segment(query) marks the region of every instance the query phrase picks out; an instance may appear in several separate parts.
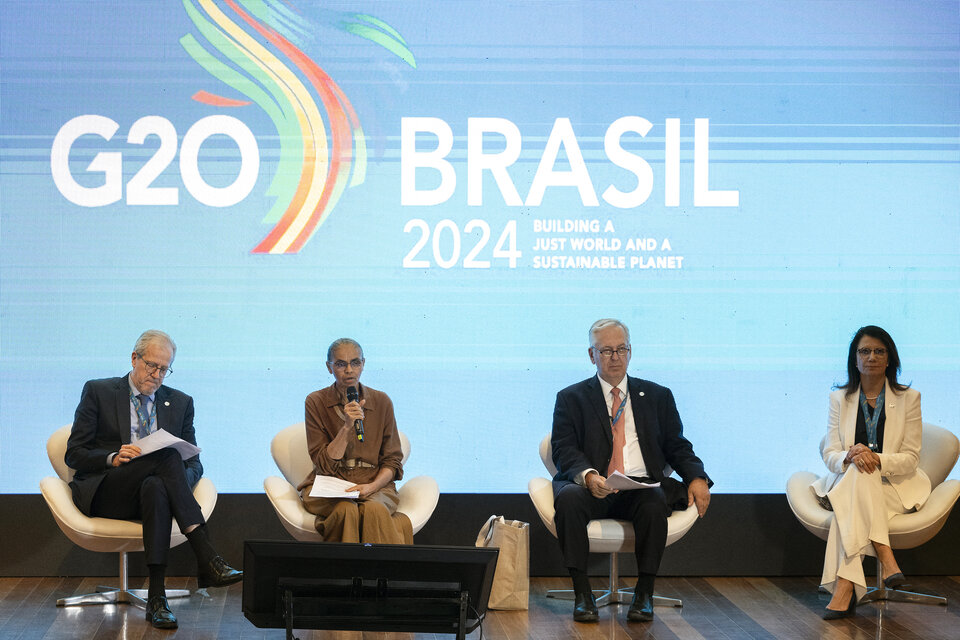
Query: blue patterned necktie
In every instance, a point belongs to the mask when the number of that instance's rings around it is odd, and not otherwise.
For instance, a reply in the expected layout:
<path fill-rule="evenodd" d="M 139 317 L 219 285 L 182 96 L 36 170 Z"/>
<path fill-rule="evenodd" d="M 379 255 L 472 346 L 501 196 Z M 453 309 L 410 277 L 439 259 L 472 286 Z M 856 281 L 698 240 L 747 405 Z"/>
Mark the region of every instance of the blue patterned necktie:
<path fill-rule="evenodd" d="M 138 397 L 140 404 L 140 408 L 137 412 L 139 425 L 138 430 L 138 439 L 144 438 L 150 434 L 150 415 L 147 410 L 149 398 L 145 395 L 139 393 Z"/>

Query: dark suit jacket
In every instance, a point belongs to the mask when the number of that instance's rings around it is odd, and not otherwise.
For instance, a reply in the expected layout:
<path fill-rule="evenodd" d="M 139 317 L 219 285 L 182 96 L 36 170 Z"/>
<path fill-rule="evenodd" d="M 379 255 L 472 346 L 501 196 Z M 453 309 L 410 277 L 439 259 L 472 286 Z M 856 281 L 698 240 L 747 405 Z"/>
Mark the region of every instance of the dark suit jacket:
<path fill-rule="evenodd" d="M 65 463 L 76 472 L 71 486 L 75 503 L 84 514 L 89 515 L 94 495 L 109 467 L 107 461 L 108 455 L 118 451 L 121 445 L 130 443 L 130 405 L 128 376 L 87 381 L 83 388 L 65 453 Z M 179 391 L 162 385 L 155 394 L 157 426 L 195 445 L 194 421 L 193 398 Z M 198 455 L 184 462 L 187 479 L 191 487 L 202 477 L 203 470 Z"/>
<path fill-rule="evenodd" d="M 552 457 L 558 471 L 553 481 L 555 495 L 564 485 L 574 482 L 579 473 L 592 468 L 605 475 L 612 455 L 613 441 L 609 414 L 598 377 L 594 376 L 558 392 L 554 413 L 552 436 Z M 665 481 L 664 469 L 669 464 L 687 484 L 699 476 L 712 485 L 701 460 L 695 455 L 691 443 L 683 436 L 682 425 L 671 391 L 667 388 L 642 379 L 628 377 L 628 388 L 640 446 L 650 477 L 663 483 L 668 504 L 675 504 L 679 487 Z M 686 495 L 683 489 L 682 502 L 686 506 Z"/>

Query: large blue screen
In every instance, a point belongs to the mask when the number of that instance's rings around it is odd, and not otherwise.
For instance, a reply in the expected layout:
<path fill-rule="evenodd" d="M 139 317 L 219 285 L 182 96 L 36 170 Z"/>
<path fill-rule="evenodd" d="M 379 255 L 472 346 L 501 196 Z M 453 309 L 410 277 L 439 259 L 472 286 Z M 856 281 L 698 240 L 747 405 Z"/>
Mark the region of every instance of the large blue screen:
<path fill-rule="evenodd" d="M 905 380 L 922 392 L 924 420 L 960 428 L 960 50 L 960 3 L 851 1 L 731 2 L 431 1 L 312 2 L 271 0 L 0 1 L 0 493 L 32 493 L 49 470 L 43 443 L 54 429 L 71 421 L 84 380 L 127 373 L 133 341 L 147 327 L 169 331 L 180 347 L 169 384 L 194 396 L 203 464 L 221 492 L 260 492 L 265 476 L 276 474 L 268 444 L 278 430 L 303 418 L 303 397 L 332 381 L 324 366 L 326 346 L 341 335 L 361 341 L 367 362 L 362 381 L 389 394 L 414 450 L 406 474 L 433 474 L 444 492 L 524 492 L 529 478 L 544 474 L 536 446 L 550 429 L 555 392 L 592 374 L 586 330 L 597 317 L 618 317 L 632 329 L 632 374 L 672 387 L 690 439 L 721 492 L 781 492 L 793 470 L 823 468 L 816 449 L 827 423 L 827 393 L 843 376 L 848 341 L 859 325 L 880 324 L 898 340 Z"/>

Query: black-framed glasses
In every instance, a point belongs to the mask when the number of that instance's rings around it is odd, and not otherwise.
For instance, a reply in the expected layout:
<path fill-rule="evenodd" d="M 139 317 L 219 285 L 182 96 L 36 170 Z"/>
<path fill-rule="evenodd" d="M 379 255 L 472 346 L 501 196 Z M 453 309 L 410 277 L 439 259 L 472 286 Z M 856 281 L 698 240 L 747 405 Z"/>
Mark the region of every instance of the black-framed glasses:
<path fill-rule="evenodd" d="M 865 358 L 869 357 L 871 353 L 879 357 L 884 357 L 887 353 L 887 349 L 881 347 L 879 348 L 858 348 L 856 352 L 860 356 Z"/>
<path fill-rule="evenodd" d="M 338 370 L 344 370 L 348 365 L 355 369 L 360 368 L 363 364 L 363 360 L 355 358 L 348 362 L 343 360 L 337 360 L 332 363 L 333 367 Z"/>
<path fill-rule="evenodd" d="M 173 372 L 172 368 L 164 366 L 148 361 L 138 354 L 137 357 L 143 362 L 149 375 L 152 375 L 158 373 L 161 378 L 171 375 Z"/>
<path fill-rule="evenodd" d="M 631 351 L 631 346 L 621 346 L 615 349 L 608 347 L 600 349 L 593 347 L 593 349 L 603 357 L 608 359 L 612 357 L 615 352 L 620 358 L 626 357 Z"/>

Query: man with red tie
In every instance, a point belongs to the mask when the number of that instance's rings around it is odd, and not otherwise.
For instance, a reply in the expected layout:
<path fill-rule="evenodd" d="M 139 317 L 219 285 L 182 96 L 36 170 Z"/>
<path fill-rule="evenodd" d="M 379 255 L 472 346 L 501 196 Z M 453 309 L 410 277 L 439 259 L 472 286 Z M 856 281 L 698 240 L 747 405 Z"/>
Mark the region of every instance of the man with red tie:
<path fill-rule="evenodd" d="M 553 480 L 558 538 L 575 592 L 574 621 L 596 622 L 599 615 L 586 570 L 589 547 L 586 526 L 591 519 L 614 518 L 632 521 L 635 534 L 635 550 L 639 575 L 627 618 L 631 621 L 648 621 L 653 619 L 652 600 L 654 582 L 666 543 L 667 519 L 671 507 L 663 487 L 618 491 L 609 487 L 606 479 L 616 471 L 650 484 L 665 481 L 664 468 L 672 467 L 683 480 L 687 507 L 695 504 L 701 518 L 709 505 L 711 481 L 682 431 L 682 424 L 670 389 L 626 374 L 631 354 L 629 329 L 617 319 L 600 319 L 590 327 L 588 354 L 598 374 L 558 392 L 553 418 L 552 441 L 553 461 L 558 470 Z"/>

